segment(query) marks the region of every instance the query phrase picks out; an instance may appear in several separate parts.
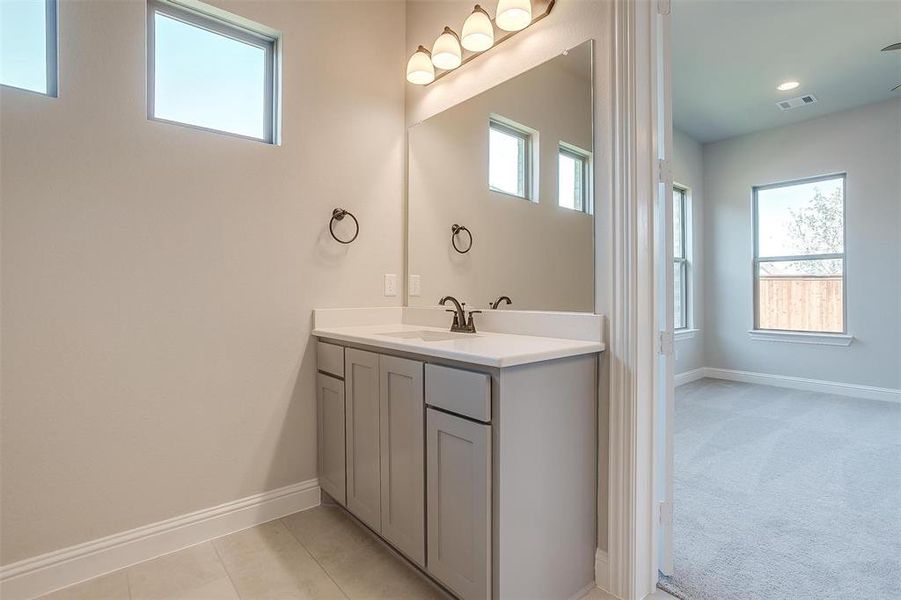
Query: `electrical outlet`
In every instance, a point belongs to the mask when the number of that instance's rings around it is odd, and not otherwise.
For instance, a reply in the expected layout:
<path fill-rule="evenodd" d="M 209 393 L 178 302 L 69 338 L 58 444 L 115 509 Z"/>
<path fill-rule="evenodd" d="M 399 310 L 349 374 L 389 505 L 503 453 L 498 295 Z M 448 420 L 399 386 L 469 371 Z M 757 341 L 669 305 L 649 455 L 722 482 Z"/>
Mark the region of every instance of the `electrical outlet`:
<path fill-rule="evenodd" d="M 384 296 L 389 297 L 397 296 L 397 278 L 396 274 L 385 274 L 384 279 Z"/>
<path fill-rule="evenodd" d="M 411 297 L 419 297 L 421 294 L 421 280 L 420 275 L 415 275 L 411 274 L 409 277 L 409 293 Z"/>

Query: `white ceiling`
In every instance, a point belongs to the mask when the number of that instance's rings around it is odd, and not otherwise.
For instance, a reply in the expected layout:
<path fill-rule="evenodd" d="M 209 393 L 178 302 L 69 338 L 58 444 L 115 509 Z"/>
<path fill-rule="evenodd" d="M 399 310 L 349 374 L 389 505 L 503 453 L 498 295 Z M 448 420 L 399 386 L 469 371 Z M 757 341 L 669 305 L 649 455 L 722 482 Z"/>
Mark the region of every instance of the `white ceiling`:
<path fill-rule="evenodd" d="M 673 118 L 675 127 L 703 143 L 797 122 L 853 107 L 900 97 L 901 91 L 889 91 L 901 82 L 901 51 L 881 52 L 881 48 L 901 40 L 901 0 L 672 0 Z M 778 100 L 813 94 L 819 103 L 783 112 L 775 105 Z M 787 80 L 798 80 L 802 86 L 790 92 L 777 92 L 776 85 Z"/>

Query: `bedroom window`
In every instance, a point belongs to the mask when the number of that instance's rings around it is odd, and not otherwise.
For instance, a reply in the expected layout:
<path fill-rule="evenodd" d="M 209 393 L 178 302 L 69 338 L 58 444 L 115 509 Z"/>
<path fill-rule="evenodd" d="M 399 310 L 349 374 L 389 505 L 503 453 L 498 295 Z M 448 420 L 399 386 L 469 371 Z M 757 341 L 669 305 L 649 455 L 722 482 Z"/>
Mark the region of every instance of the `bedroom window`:
<path fill-rule="evenodd" d="M 754 257 L 755 329 L 805 332 L 842 333 L 846 332 L 845 313 L 845 236 L 844 223 L 845 175 L 841 174 L 755 187 L 753 193 L 755 232 Z"/>

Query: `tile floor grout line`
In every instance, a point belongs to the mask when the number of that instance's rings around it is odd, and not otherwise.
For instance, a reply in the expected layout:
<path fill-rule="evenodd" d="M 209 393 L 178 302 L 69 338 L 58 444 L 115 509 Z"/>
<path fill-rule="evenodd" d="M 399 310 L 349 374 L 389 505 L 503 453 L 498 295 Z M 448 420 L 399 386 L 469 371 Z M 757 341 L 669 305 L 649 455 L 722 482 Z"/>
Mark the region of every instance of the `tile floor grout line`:
<path fill-rule="evenodd" d="M 126 581 L 129 600 L 133 600 L 130 572 L 131 566 L 123 568 L 123 570 L 126 577 Z"/>
<path fill-rule="evenodd" d="M 126 580 L 127 594 L 129 600 L 133 600 L 131 588 L 131 583 L 128 571 L 130 567 L 125 567 L 127 568 L 123 569 Z"/>
<path fill-rule="evenodd" d="M 327 576 L 336 586 L 343 595 L 349 600 L 351 597 L 338 582 L 334 579 L 329 571 L 316 557 L 313 553 L 295 534 L 291 528 L 284 521 L 285 517 L 283 517 L 278 520 L 282 525 L 297 542 L 308 554 L 312 559 L 323 571 Z"/>
<path fill-rule="evenodd" d="M 216 555 L 217 559 L 225 572 L 228 579 L 236 595 L 240 600 L 244 600 L 243 596 L 239 590 L 224 560 L 215 543 L 215 540 L 223 538 L 228 536 L 221 536 L 209 541 Z"/>

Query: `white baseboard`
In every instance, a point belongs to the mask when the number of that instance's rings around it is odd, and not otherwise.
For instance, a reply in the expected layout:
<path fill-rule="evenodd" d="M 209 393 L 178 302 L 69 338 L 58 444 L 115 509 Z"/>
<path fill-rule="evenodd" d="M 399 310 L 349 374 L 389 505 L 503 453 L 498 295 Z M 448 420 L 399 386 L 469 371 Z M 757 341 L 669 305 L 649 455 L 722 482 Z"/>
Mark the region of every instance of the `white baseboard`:
<path fill-rule="evenodd" d="M 580 590 L 575 594 L 567 600 L 581 600 L 589 593 L 597 587 L 594 582 L 587 585 Z"/>
<path fill-rule="evenodd" d="M 0 567 L 0 596 L 5 600 L 25 600 L 153 558 L 251 527 L 300 511 L 320 505 L 320 491 L 318 478 L 244 498 L 48 553 Z"/>
<path fill-rule="evenodd" d="M 674 382 L 676 386 L 682 385 L 688 383 L 701 379 L 709 375 L 705 375 L 705 369 L 703 367 L 676 374 L 674 377 Z"/>
<path fill-rule="evenodd" d="M 608 591 L 610 587 L 610 573 L 608 553 L 605 551 L 599 548 L 596 550 L 595 565 L 595 579 L 596 587 L 604 591 Z"/>
<path fill-rule="evenodd" d="M 705 377 L 734 381 L 825 393 L 863 399 L 896 402 L 901 402 L 901 390 L 856 384 L 787 376 L 708 367 L 690 371 L 676 376 L 677 385 Z M 679 377 L 689 375 L 693 377 L 680 382 Z M 698 370 L 702 374 L 695 376 Z"/>

